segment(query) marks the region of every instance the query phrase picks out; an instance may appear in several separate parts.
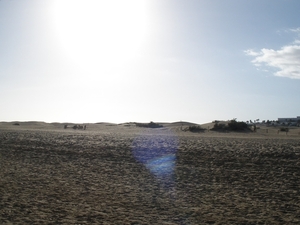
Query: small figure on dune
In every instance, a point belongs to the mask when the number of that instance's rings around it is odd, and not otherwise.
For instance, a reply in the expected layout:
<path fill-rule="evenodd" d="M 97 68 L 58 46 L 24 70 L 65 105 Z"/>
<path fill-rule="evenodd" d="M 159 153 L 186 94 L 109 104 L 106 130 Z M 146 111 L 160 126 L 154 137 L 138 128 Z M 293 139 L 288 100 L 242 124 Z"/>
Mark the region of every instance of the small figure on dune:
<path fill-rule="evenodd" d="M 86 125 L 80 125 L 76 124 L 78 125 L 74 125 L 72 128 L 76 130 L 77 129 L 82 130 L 86 130 Z"/>
<path fill-rule="evenodd" d="M 289 130 L 289 128 L 281 128 L 280 129 L 279 128 L 277 132 L 278 134 L 282 131 L 283 132 L 286 132 L 286 136 L 288 134 Z"/>

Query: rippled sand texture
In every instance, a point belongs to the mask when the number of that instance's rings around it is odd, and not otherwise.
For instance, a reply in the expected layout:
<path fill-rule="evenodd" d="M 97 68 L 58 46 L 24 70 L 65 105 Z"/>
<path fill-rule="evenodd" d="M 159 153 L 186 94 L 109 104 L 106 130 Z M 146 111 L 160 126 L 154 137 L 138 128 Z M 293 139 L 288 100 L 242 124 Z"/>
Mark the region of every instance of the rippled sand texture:
<path fill-rule="evenodd" d="M 0 224 L 300 224 L 300 139 L 286 139 L 238 138 L 233 135 L 224 137 L 214 137 L 197 135 L 177 134 L 176 139 L 177 151 L 172 151 L 174 162 L 166 165 L 172 165 L 172 171 L 168 170 L 169 174 L 161 176 L 153 173 L 132 154 L 135 148 L 143 143 L 135 141 L 138 134 L 122 132 L 106 133 L 70 131 L 69 132 L 24 130 L 1 130 L 0 138 Z M 159 151 L 174 148 L 174 141 L 170 141 L 170 134 L 160 134 L 148 144 L 152 146 L 143 146 L 146 151 Z M 151 138 L 152 133 L 148 132 L 143 138 Z"/>

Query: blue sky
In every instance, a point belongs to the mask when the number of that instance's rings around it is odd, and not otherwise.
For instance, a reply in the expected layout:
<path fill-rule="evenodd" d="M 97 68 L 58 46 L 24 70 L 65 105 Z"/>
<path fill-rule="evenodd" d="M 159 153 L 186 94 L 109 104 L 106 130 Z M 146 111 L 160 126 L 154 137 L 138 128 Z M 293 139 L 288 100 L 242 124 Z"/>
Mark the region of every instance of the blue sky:
<path fill-rule="evenodd" d="M 150 121 L 163 122 L 187 121 L 199 123 L 236 118 L 240 121 L 259 119 L 264 120 L 275 120 L 279 117 L 293 117 L 300 116 L 300 30 L 300 1 L 296 0 L 226 0 L 151 0 L 105 1 L 55 0 L 51 1 L 25 0 L 1 0 L 0 5 L 0 121 L 90 122 L 146 122 Z"/>

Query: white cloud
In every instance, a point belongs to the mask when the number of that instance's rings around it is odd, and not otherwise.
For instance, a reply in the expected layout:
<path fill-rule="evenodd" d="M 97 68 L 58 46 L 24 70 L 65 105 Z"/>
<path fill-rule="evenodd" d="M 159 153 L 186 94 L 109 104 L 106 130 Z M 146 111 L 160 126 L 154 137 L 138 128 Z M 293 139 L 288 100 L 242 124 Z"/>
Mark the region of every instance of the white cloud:
<path fill-rule="evenodd" d="M 285 77 L 293 79 L 300 79 L 300 46 L 299 44 L 300 40 L 293 42 L 295 43 L 291 45 L 283 46 L 280 50 L 266 49 L 261 49 L 260 51 L 256 52 L 250 49 L 245 51 L 246 55 L 255 57 L 252 63 L 256 66 L 264 66 L 264 65 L 269 67 L 276 68 L 278 71 L 273 74 L 276 76 Z M 294 31 L 296 32 L 300 31 L 300 28 L 298 28 Z"/>
<path fill-rule="evenodd" d="M 245 55 L 254 56 L 258 56 L 261 54 L 258 52 L 253 51 L 255 50 L 250 49 L 245 51 L 243 51 L 247 54 Z"/>
<path fill-rule="evenodd" d="M 299 34 L 300 36 L 300 27 L 294 29 L 290 29 L 291 32 L 294 32 Z"/>

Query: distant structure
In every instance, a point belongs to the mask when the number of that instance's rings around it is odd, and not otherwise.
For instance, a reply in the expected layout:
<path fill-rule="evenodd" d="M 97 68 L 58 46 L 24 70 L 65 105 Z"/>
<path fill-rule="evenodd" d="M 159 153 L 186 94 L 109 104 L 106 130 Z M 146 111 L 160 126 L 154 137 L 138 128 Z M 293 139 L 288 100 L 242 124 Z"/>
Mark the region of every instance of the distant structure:
<path fill-rule="evenodd" d="M 300 116 L 295 117 L 297 118 L 278 118 L 278 121 L 277 121 L 280 125 L 293 126 L 298 126 L 299 128 L 300 124 Z"/>
<path fill-rule="evenodd" d="M 296 121 L 300 120 L 300 116 L 295 117 L 297 118 L 278 118 L 278 121 L 282 123 L 285 122 L 298 122 Z"/>

